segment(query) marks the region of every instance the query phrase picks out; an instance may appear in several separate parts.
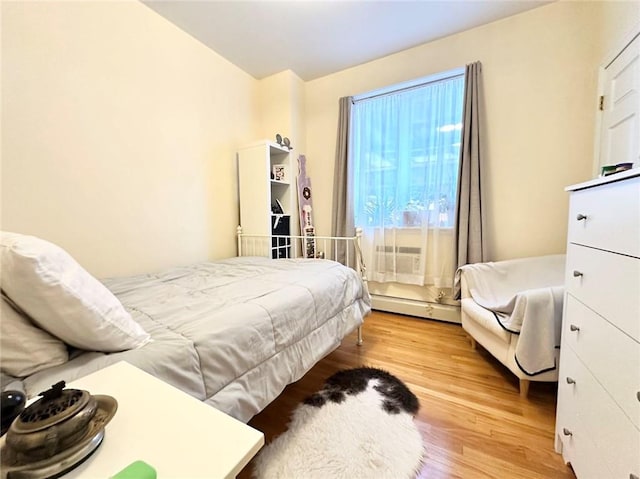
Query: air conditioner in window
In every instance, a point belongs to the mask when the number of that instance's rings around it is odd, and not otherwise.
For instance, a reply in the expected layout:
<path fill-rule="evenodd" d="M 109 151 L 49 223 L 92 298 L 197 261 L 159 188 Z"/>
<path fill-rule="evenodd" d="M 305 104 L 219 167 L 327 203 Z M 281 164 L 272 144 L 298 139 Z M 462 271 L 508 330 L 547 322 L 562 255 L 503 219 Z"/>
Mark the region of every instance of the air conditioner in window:
<path fill-rule="evenodd" d="M 401 274 L 420 274 L 420 256 L 422 253 L 422 249 L 418 247 L 396 246 L 397 247 L 385 246 L 376 246 L 376 252 L 375 263 L 374 267 L 376 272 L 384 273 L 385 272 L 393 272 Z"/>

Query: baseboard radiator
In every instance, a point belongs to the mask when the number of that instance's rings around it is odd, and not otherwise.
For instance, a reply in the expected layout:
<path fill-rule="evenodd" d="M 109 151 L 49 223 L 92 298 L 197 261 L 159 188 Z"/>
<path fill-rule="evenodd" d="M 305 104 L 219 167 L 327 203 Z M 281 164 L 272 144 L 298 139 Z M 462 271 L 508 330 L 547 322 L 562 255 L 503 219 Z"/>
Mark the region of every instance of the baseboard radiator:
<path fill-rule="evenodd" d="M 403 314 L 416 317 L 432 319 L 461 324 L 460 307 L 446 304 L 422 301 L 372 294 L 372 308 L 375 310 Z"/>

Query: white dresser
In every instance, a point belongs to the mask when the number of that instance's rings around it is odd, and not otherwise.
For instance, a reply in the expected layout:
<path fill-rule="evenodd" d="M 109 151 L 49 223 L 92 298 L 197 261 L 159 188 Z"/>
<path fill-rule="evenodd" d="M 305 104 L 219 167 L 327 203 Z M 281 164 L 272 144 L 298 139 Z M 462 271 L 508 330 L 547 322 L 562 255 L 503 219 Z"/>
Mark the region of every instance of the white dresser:
<path fill-rule="evenodd" d="M 570 196 L 565 295 L 558 389 L 555 448 L 573 468 L 579 479 L 640 479 L 640 169 L 635 169 L 569 187 Z"/>

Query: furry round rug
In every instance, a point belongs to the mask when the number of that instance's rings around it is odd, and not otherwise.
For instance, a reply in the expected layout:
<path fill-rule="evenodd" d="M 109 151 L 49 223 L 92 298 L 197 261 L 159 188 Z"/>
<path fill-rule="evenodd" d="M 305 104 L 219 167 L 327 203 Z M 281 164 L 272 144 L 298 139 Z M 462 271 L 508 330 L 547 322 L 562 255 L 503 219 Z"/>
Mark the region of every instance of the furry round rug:
<path fill-rule="evenodd" d="M 339 372 L 328 379 L 322 389 L 308 398 L 294 410 L 288 430 L 262 449 L 254 463 L 254 477 L 261 479 L 292 479 L 296 478 L 313 479 L 358 479 L 398 479 L 415 477 L 420 468 L 424 451 L 422 437 L 413 420 L 419 406 L 416 396 L 396 377 L 384 371 L 373 368 L 357 368 Z"/>

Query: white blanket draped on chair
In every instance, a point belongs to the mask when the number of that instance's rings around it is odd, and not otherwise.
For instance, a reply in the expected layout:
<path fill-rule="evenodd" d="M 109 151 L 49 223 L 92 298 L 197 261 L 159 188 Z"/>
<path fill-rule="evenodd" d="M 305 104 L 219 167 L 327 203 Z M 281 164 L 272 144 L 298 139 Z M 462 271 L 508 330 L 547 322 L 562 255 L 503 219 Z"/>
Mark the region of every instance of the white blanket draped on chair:
<path fill-rule="evenodd" d="M 460 275 L 463 270 L 471 296 L 476 303 L 493 313 L 500 325 L 509 332 L 520 335 L 515 354 L 516 361 L 521 370 L 529 375 L 535 375 L 555 368 L 555 349 L 559 347 L 560 343 L 564 286 L 565 255 L 551 255 L 533 260 L 529 258 L 464 265 L 456 273 L 456 281 L 460 281 Z"/>

